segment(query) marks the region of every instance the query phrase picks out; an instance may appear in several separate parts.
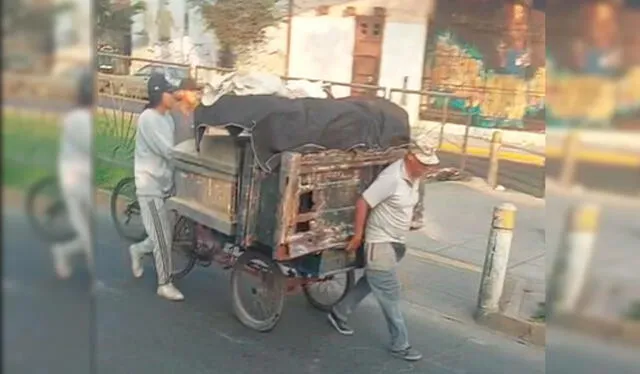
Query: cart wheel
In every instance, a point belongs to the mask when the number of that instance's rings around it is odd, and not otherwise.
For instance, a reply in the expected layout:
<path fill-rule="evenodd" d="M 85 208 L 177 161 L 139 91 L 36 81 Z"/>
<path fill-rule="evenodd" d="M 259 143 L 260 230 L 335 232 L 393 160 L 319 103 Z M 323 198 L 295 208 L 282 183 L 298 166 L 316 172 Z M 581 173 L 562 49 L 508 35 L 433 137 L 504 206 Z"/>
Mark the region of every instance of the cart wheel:
<path fill-rule="evenodd" d="M 111 195 L 110 202 L 110 210 L 111 216 L 117 231 L 122 237 L 132 241 L 137 242 L 144 240 L 147 236 L 142 220 L 139 204 L 137 200 L 136 193 L 135 181 L 133 177 L 126 177 L 118 182 Z"/>
<path fill-rule="evenodd" d="M 180 216 L 175 224 L 172 248 L 172 278 L 176 280 L 180 279 L 187 275 L 194 267 L 196 263 L 196 257 L 193 251 L 194 251 L 196 245 L 195 230 L 195 226 L 193 222 L 187 218 Z"/>
<path fill-rule="evenodd" d="M 304 294 L 310 304 L 317 309 L 322 311 L 329 312 L 333 306 L 342 300 L 346 296 L 353 286 L 355 282 L 354 270 L 333 275 L 316 282 L 304 284 L 303 289 Z"/>
<path fill-rule="evenodd" d="M 76 235 L 67 215 L 67 211 L 56 177 L 48 177 L 41 180 L 30 187 L 27 193 L 25 204 L 26 211 L 29 222 L 41 238 L 49 241 L 58 242 L 63 242 L 73 239 Z"/>
<path fill-rule="evenodd" d="M 285 278 L 278 264 L 268 256 L 255 250 L 246 250 L 238 259 L 234 265 L 231 276 L 231 294 L 234 313 L 241 323 L 248 327 L 261 332 L 266 332 L 272 330 L 280 319 L 284 304 L 285 290 Z"/>

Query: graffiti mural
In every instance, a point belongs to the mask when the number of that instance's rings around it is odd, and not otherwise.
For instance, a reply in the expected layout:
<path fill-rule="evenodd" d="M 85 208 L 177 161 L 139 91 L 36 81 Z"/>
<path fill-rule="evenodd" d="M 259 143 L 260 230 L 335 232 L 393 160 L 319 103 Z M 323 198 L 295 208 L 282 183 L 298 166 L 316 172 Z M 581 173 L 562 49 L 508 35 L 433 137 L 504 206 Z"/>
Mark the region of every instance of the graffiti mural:
<path fill-rule="evenodd" d="M 451 93 L 455 97 L 449 100 L 449 110 L 454 113 L 472 113 L 474 126 L 544 130 L 544 120 L 546 73 L 544 61 L 544 41 L 539 34 L 544 34 L 544 23 L 540 21 L 540 12 L 532 17 L 533 12 L 526 2 L 480 1 L 474 6 L 468 2 L 454 1 L 440 2 L 429 34 L 425 70 L 424 90 Z M 445 99 L 435 97 L 428 100 L 423 107 L 427 119 L 445 104 Z M 528 120 L 538 120 L 537 125 L 531 125 Z"/>
<path fill-rule="evenodd" d="M 640 125 L 638 120 L 640 112 L 640 54 L 638 50 L 640 39 L 636 31 L 640 16 L 638 9 L 624 9 L 614 2 L 601 0 L 578 4 L 562 3 L 567 9 L 559 8 L 550 22 L 553 27 L 568 37 L 550 41 L 548 58 L 549 74 L 547 117 L 548 126 L 557 127 L 602 128 L 621 127 L 639 129 Z M 579 23 L 567 24 L 565 20 L 569 18 L 581 19 Z"/>

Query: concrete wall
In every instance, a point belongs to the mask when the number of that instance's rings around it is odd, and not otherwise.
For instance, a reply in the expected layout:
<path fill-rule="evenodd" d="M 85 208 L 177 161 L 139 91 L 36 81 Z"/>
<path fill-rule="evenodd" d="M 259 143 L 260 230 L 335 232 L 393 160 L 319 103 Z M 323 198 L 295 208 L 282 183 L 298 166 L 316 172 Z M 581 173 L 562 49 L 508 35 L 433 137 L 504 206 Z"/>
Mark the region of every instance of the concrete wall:
<path fill-rule="evenodd" d="M 355 21 L 353 17 L 343 17 L 343 10 L 348 7 L 354 7 L 357 14 L 373 14 L 374 7 L 384 7 L 387 11 L 382 50 L 379 85 L 391 88 L 402 88 L 406 77 L 408 89 L 419 90 L 421 87 L 428 15 L 433 9 L 433 0 L 360 0 L 356 1 L 316 0 L 296 0 L 294 8 L 295 16 L 292 23 L 292 37 L 289 76 L 304 77 L 350 83 L 352 76 L 353 52 L 355 37 Z M 420 99 L 417 95 L 408 95 L 405 106 L 412 119 L 417 119 Z M 316 15 L 316 8 L 323 5 L 329 6 L 329 14 L 321 16 Z M 349 88 L 335 88 L 334 93 L 339 96 L 349 95 Z M 393 100 L 399 102 L 399 95 Z"/>

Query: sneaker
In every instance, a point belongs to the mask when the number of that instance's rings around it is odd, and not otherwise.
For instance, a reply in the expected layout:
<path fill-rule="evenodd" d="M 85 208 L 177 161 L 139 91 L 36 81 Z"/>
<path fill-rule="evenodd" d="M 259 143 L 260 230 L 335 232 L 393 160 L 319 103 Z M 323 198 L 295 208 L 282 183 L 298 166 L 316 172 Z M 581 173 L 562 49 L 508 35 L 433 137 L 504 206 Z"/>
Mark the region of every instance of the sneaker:
<path fill-rule="evenodd" d="M 407 361 L 417 361 L 421 360 L 423 356 L 421 353 L 410 347 L 406 348 L 406 349 L 398 351 L 391 351 L 392 355 L 395 357 L 403 359 Z"/>
<path fill-rule="evenodd" d="M 332 312 L 330 312 L 327 317 L 329 322 L 340 334 L 349 336 L 354 334 L 354 331 L 349 327 L 347 323 L 343 321 L 339 318 Z"/>
<path fill-rule="evenodd" d="M 142 262 L 142 256 L 139 252 L 134 244 L 129 247 L 129 249 L 131 260 L 131 266 L 133 275 L 136 279 L 142 277 L 144 270 Z"/>
<path fill-rule="evenodd" d="M 70 266 L 68 257 L 64 251 L 64 248 L 57 245 L 53 245 L 52 252 L 53 257 L 54 267 L 57 277 L 61 279 L 67 279 L 71 276 L 72 272 L 71 266 Z"/>
<path fill-rule="evenodd" d="M 180 301 L 184 300 L 184 295 L 171 283 L 167 283 L 169 284 L 162 285 L 158 287 L 157 292 L 158 295 L 166 299 L 173 301 Z"/>

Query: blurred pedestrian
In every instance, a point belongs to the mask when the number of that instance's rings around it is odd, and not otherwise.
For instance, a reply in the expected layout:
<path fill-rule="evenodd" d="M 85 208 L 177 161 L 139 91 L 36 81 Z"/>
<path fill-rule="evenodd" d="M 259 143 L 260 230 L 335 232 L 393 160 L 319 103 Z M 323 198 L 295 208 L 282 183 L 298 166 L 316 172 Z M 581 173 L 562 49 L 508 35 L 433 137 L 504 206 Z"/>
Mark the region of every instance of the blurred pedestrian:
<path fill-rule="evenodd" d="M 73 255 L 84 252 L 90 272 L 94 269 L 91 235 L 92 227 L 92 217 L 91 212 L 93 192 L 92 167 L 92 153 L 91 149 L 93 128 L 94 78 L 91 70 L 87 69 L 79 75 L 77 91 L 77 107 L 64 116 L 61 125 L 61 131 L 60 148 L 58 156 L 58 172 L 61 191 L 71 225 L 75 232 L 74 238 L 67 242 L 57 243 L 52 246 L 52 252 L 55 270 L 58 277 L 64 279 L 70 277 L 72 272 L 70 260 Z"/>

